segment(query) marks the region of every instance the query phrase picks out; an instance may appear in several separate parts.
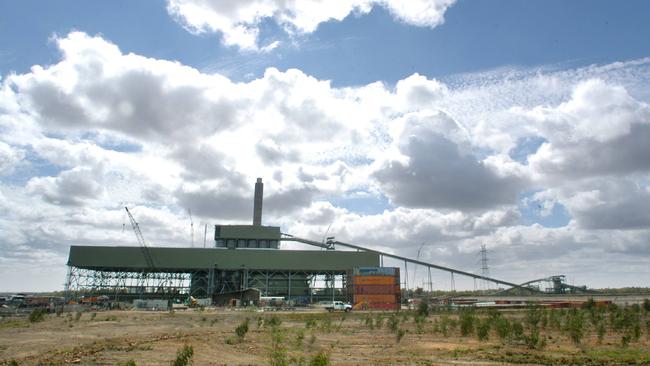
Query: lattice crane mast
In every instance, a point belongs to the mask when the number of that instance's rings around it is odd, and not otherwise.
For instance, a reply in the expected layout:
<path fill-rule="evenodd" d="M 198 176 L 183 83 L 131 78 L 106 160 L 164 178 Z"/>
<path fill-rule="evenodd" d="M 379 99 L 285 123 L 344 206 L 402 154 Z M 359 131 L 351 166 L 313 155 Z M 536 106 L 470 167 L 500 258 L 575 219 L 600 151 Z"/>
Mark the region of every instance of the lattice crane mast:
<path fill-rule="evenodd" d="M 155 268 L 154 264 L 153 259 L 144 239 L 138 224 L 132 215 L 127 207 L 124 207 L 127 213 L 132 226 L 134 232 L 136 236 L 146 262 L 148 268 L 152 270 Z"/>

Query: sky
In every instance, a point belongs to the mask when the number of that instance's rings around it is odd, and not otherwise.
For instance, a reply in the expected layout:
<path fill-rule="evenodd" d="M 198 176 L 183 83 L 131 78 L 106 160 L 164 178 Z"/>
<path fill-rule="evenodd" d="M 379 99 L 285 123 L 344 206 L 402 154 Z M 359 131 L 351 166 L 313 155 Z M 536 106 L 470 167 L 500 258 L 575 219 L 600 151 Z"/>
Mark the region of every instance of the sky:
<path fill-rule="evenodd" d="M 43 291 L 63 289 L 69 245 L 138 245 L 123 208 L 129 206 L 150 246 L 203 247 L 205 225 L 209 247 L 212 224 L 250 224 L 254 181 L 259 176 L 265 181 L 264 224 L 280 226 L 285 233 L 316 240 L 328 237 L 481 274 L 480 247 L 487 246 L 490 276 L 516 283 L 563 273 L 572 284 L 599 288 L 650 285 L 650 54 L 648 1 L 559 0 L 495 1 L 443 0 L 241 1 L 193 0 L 24 2 L 0 2 L 0 291 Z M 410 286 L 423 286 L 427 280 L 423 269 L 408 267 Z M 433 272 L 433 288 L 451 289 L 449 274 Z M 456 288 L 472 288 L 471 280 L 455 279 Z"/>

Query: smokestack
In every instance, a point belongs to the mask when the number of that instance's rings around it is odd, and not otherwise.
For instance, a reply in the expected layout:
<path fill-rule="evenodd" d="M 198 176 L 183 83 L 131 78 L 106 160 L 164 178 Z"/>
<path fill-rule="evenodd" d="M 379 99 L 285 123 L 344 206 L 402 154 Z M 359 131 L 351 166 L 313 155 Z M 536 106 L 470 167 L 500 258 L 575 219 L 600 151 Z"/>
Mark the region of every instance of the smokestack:
<path fill-rule="evenodd" d="M 261 226 L 262 215 L 263 197 L 263 187 L 262 178 L 257 178 L 255 185 L 254 201 L 253 224 L 255 226 Z"/>

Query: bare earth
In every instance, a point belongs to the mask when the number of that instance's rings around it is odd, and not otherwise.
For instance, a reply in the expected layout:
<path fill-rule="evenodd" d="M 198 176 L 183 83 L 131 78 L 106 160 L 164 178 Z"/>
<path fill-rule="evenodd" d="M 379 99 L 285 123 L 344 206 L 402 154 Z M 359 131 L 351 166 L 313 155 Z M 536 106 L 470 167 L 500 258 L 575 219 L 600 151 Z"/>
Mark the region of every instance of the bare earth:
<path fill-rule="evenodd" d="M 331 365 L 493 365 L 522 364 L 590 364 L 595 365 L 650 364 L 650 342 L 646 333 L 639 340 L 621 351 L 619 335 L 607 335 L 601 345 L 597 343 L 595 334 L 587 333 L 581 347 L 576 346 L 560 333 L 546 332 L 547 344 L 541 349 L 531 349 L 524 345 L 500 341 L 493 332 L 487 341 L 479 341 L 476 336 L 461 337 L 456 330 L 446 337 L 432 329 L 436 316 L 430 316 L 418 331 L 412 317 L 405 319 L 400 315 L 400 328 L 406 331 L 400 342 L 384 321 L 380 329 L 368 327 L 366 317 L 387 319 L 390 314 L 370 313 L 335 314 L 307 312 L 260 312 L 213 310 L 191 310 L 175 312 L 113 311 L 84 312 L 77 321 L 75 314 L 47 315 L 44 321 L 32 324 L 25 318 L 5 318 L 0 323 L 0 365 L 8 365 L 15 361 L 19 365 L 121 365 L 132 359 L 138 365 L 169 365 L 181 347 L 191 345 L 194 351 L 193 365 L 271 365 L 271 329 L 280 329 L 283 338 L 282 347 L 289 365 L 308 365 L 311 358 L 321 350 L 329 354 Z M 250 319 L 249 330 L 242 341 L 236 339 L 235 330 L 246 318 Z M 274 328 L 268 324 L 271 317 L 277 317 L 282 323 Z M 608 355 L 599 356 L 601 351 Z M 614 352 L 614 359 L 608 354 Z"/>

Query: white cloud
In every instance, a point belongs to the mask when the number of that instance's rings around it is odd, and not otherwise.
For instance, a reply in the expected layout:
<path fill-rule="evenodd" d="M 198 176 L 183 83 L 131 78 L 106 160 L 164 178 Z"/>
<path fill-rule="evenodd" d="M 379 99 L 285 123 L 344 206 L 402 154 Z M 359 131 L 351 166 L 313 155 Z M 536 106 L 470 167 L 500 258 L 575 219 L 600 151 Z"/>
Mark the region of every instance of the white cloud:
<path fill-rule="evenodd" d="M 19 166 L 24 158 L 26 154 L 21 149 L 13 147 L 9 145 L 2 141 L 0 141 L 0 176 L 4 175 L 8 175 L 14 172 L 15 168 Z"/>
<path fill-rule="evenodd" d="M 76 168 L 63 172 L 56 177 L 36 177 L 31 179 L 28 183 L 27 187 L 29 191 L 40 195 L 48 202 L 58 205 L 71 205 L 78 206 L 83 204 L 87 200 L 91 200 L 97 198 L 103 194 L 102 181 L 97 179 L 102 173 L 90 171 L 92 170 Z"/>
<path fill-rule="evenodd" d="M 0 268 L 25 263 L 64 266 L 68 244 L 136 245 L 132 231 L 122 229 L 124 204 L 133 209 L 148 241 L 157 245 L 189 245 L 189 222 L 184 209 L 191 209 L 197 224 L 249 223 L 252 211 L 252 185 L 258 176 L 265 178 L 265 223 L 282 225 L 283 231 L 319 240 L 331 222 L 331 236 L 415 257 L 421 242 L 426 242 L 422 258 L 472 271 L 476 266 L 476 253 L 483 242 L 493 249 L 495 275 L 524 281 L 547 271 L 586 273 L 597 269 L 604 252 L 611 254 L 612 261 L 636 268 L 647 256 L 646 240 L 650 222 L 643 209 L 648 203 L 647 99 L 648 61 L 561 71 L 522 72 L 515 77 L 467 76 L 445 82 L 414 74 L 391 86 L 380 82 L 340 89 L 296 69 L 282 71 L 270 68 L 259 78 L 238 84 L 219 74 L 203 73 L 182 64 L 125 53 L 101 37 L 72 33 L 56 41 L 62 52 L 59 62 L 3 78 L 0 103 L 0 169 L 13 180 L 0 180 L 0 227 L 6 240 L 0 244 Z M 572 217 L 568 226 L 554 229 L 521 225 L 522 214 L 517 208 L 521 194 L 532 191 L 548 215 L 555 205 L 563 205 Z M 528 138 L 544 142 L 540 148 L 532 148 L 518 160 L 508 155 Z M 381 207 L 368 214 L 364 203 L 377 201 Z M 522 263 L 517 273 L 505 264 L 509 259 Z"/>
<path fill-rule="evenodd" d="M 258 43 L 261 22 L 271 18 L 289 34 L 302 34 L 314 32 L 322 22 L 341 21 L 351 14 L 366 14 L 375 6 L 385 7 L 397 19 L 409 25 L 434 28 L 444 22 L 444 13 L 456 0 L 413 0 L 409 2 L 389 0 L 356 0 L 334 1 L 311 0 L 297 1 L 265 0 L 233 1 L 209 0 L 168 0 L 167 11 L 190 31 L 196 33 L 221 32 L 224 45 L 239 47 L 244 50 L 260 51 L 267 52 L 278 46 L 279 42 L 275 41 L 261 47 Z"/>
<path fill-rule="evenodd" d="M 399 139 L 399 150 L 406 158 L 396 160 L 390 159 L 382 164 L 373 174 L 381 187 L 396 205 L 409 207 L 464 210 L 487 209 L 500 205 L 515 204 L 519 192 L 526 187 L 526 177 L 513 174 L 502 175 L 484 162 L 477 159 L 473 154 L 465 131 L 449 116 L 441 112 L 433 115 L 410 115 L 404 119 L 403 126 Z"/>

